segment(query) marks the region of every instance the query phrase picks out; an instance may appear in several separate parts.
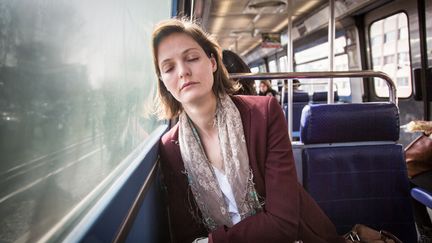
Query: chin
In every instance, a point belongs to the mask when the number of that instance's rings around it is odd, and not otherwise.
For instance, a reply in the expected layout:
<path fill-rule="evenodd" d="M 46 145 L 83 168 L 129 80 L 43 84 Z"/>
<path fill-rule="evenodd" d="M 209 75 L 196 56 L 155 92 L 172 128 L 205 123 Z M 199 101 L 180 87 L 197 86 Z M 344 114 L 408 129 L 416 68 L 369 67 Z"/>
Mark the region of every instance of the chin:
<path fill-rule="evenodd" d="M 205 102 L 213 96 L 211 89 L 210 92 L 203 92 L 203 90 L 198 89 L 196 90 L 190 90 L 190 92 L 185 93 L 181 98 L 181 103 L 194 103 L 198 102 L 202 103 L 204 101 Z"/>

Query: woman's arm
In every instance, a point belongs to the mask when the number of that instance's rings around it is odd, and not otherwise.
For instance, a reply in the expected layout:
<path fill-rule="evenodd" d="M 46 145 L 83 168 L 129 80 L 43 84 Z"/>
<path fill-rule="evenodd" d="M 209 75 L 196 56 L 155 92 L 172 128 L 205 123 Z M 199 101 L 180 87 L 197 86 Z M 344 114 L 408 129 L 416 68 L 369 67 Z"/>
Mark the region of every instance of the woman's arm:
<path fill-rule="evenodd" d="M 193 196 L 190 191 L 188 186 L 186 177 L 180 166 L 182 162 L 181 159 L 176 157 L 176 155 L 180 155 L 178 151 L 177 143 L 170 138 L 168 139 L 164 139 L 160 144 L 159 150 L 161 167 L 162 167 L 163 181 L 167 189 L 167 194 L 166 201 L 168 205 L 170 222 L 172 233 L 172 243 L 191 243 L 195 238 L 207 236 L 207 230 L 194 218 L 193 213 L 198 216 L 198 210 L 192 213 L 192 208 L 191 206 L 194 202 Z M 167 234 L 169 229 L 167 227 Z"/>

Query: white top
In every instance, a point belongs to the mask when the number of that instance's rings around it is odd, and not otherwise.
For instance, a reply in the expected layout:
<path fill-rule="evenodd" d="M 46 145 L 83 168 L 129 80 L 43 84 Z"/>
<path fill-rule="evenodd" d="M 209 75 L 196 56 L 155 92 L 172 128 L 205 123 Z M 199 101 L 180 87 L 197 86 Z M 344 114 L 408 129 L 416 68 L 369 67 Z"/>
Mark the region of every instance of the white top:
<path fill-rule="evenodd" d="M 234 195 L 233 194 L 232 189 L 225 174 L 224 174 L 218 169 L 214 167 L 213 166 L 215 173 L 216 177 L 220 188 L 223 194 L 224 198 L 225 201 L 228 206 L 228 210 L 230 215 L 231 220 L 233 224 L 237 224 L 241 219 L 237 206 Z"/>

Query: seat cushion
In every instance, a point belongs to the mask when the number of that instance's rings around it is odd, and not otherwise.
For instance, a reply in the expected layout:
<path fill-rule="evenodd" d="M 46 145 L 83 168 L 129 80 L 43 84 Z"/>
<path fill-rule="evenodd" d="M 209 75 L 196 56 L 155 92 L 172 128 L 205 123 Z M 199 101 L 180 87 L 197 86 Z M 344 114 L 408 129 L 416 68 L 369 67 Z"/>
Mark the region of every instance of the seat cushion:
<path fill-rule="evenodd" d="M 395 234 L 404 242 L 415 242 L 416 234 L 409 195 L 409 187 L 403 155 L 402 145 L 389 145 L 372 145 L 305 148 L 303 152 L 303 185 L 333 222 L 340 234 L 346 233 L 357 223 L 365 224 L 374 228 L 386 230 Z"/>

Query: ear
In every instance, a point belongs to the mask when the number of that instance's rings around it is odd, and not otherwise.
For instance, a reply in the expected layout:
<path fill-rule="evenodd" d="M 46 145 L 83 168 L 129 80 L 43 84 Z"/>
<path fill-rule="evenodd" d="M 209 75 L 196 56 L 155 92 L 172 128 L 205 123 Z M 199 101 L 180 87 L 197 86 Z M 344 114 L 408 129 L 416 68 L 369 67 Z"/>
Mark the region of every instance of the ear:
<path fill-rule="evenodd" d="M 217 69 L 217 62 L 213 54 L 211 54 L 210 59 L 210 61 L 212 65 L 212 70 L 214 73 Z"/>

